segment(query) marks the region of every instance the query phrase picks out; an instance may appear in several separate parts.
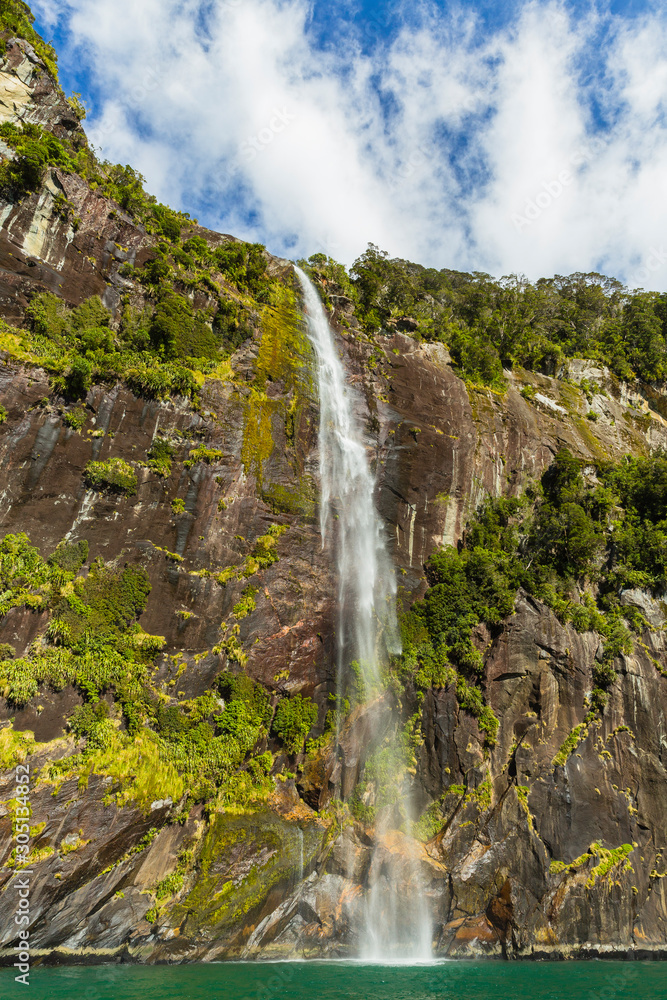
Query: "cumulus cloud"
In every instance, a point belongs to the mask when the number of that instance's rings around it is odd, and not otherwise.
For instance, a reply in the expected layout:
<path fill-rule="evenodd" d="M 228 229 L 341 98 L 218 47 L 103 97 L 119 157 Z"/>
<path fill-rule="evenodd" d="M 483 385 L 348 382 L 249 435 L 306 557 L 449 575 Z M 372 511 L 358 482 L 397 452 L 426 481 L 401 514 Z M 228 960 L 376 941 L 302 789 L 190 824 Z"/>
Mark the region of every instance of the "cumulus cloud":
<path fill-rule="evenodd" d="M 351 29 L 323 52 L 309 31 L 311 9 L 306 0 L 37 0 L 42 23 L 66 28 L 69 42 L 60 62 L 84 68 L 95 105 L 87 125 L 92 142 L 111 160 L 131 163 L 147 176 L 149 188 L 171 205 L 188 208 L 210 227 L 264 241 L 275 252 L 294 257 L 322 250 L 349 264 L 371 240 L 395 254 L 434 266 L 541 275 L 600 269 L 647 288 L 667 287 L 667 170 L 667 17 L 659 11 L 631 21 L 594 13 L 575 22 L 559 2 L 526 2 L 511 25 L 486 35 L 469 10 L 423 7 L 398 34 L 364 49 Z"/>

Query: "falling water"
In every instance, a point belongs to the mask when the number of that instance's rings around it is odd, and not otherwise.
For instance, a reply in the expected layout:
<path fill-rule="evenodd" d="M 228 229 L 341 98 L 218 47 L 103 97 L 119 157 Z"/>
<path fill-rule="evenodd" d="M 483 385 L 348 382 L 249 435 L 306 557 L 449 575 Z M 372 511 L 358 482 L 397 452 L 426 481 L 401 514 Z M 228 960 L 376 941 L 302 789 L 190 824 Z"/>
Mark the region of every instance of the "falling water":
<path fill-rule="evenodd" d="M 320 410 L 319 432 L 321 495 L 320 519 L 323 546 L 333 545 L 338 582 L 337 683 L 339 700 L 350 680 L 351 664 L 358 663 L 367 700 L 380 692 L 380 667 L 388 654 L 400 652 L 395 609 L 396 587 L 394 569 L 385 544 L 384 528 L 374 503 L 375 482 L 355 414 L 355 394 L 346 381 L 344 370 L 329 323 L 317 291 L 303 271 L 295 268 L 303 289 L 309 336 L 316 355 Z M 391 851 L 378 847 L 373 853 L 361 956 L 369 960 L 428 959 L 431 954 L 431 925 L 422 897 L 419 865 L 409 850 L 393 861 Z M 378 844 L 391 832 L 382 821 L 375 826 Z M 399 889 L 400 881 L 411 886 L 407 894 Z M 404 813 L 410 813 L 405 800 Z"/>
<path fill-rule="evenodd" d="M 400 652 L 395 615 L 396 582 L 393 568 L 386 549 L 383 527 L 374 505 L 375 480 L 370 470 L 366 449 L 360 438 L 354 413 L 352 392 L 346 383 L 343 367 L 328 320 L 317 291 L 304 273 L 296 268 L 303 288 L 310 339 L 316 353 L 320 407 L 319 445 L 320 449 L 321 502 L 320 515 L 323 546 L 335 535 L 336 559 L 338 578 L 338 667 L 340 688 L 342 671 L 355 659 L 360 665 L 367 690 L 371 692 L 379 680 L 379 666 L 384 652 Z"/>

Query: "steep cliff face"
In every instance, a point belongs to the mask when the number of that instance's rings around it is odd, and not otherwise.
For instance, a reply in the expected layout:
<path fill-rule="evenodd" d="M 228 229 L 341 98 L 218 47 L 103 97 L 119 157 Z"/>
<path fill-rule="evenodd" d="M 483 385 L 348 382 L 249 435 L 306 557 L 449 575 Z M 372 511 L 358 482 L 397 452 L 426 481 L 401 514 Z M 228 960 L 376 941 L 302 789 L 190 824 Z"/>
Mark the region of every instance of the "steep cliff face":
<path fill-rule="evenodd" d="M 248 309 L 248 336 L 230 358 L 193 373 L 197 391 L 187 396 L 140 392 L 129 377 L 98 379 L 74 402 L 17 331 L 3 327 L 0 401 L 7 415 L 0 431 L 0 534 L 26 533 L 45 559 L 62 543 L 88 542 L 85 578 L 98 558 L 118 572 L 127 565 L 144 570 L 151 585 L 140 633 L 164 638 L 154 658 L 143 661 L 149 715 L 133 730 L 126 703 L 106 685 L 94 691 L 69 675 L 21 698 L 8 688 L 0 702 L 2 773 L 0 792 L 0 893 L 17 870 L 12 836 L 14 763 L 27 759 L 31 772 L 31 947 L 46 960 L 178 961 L 246 956 L 336 955 L 355 951 L 361 930 L 375 830 L 333 797 L 335 787 L 352 797 L 375 741 L 395 723 L 394 689 L 349 711 L 337 744 L 325 738 L 305 752 L 266 724 L 251 755 L 209 788 L 190 796 L 198 774 L 162 758 L 150 736 L 165 710 L 195 714 L 208 696 L 221 711 L 219 676 L 246 676 L 261 684 L 270 710 L 298 693 L 320 709 L 313 736 L 322 734 L 334 679 L 335 581 L 331 552 L 322 549 L 318 520 L 318 406 L 312 378 L 312 356 L 293 299 L 249 300 L 220 272 L 207 283 L 178 279 L 173 287 L 203 313 L 226 296 Z M 435 820 L 417 839 L 395 830 L 380 843 L 410 893 L 415 860 L 432 910 L 438 954 L 568 955 L 583 952 L 662 953 L 667 939 L 663 852 L 667 839 L 665 606 L 637 587 L 622 596 L 645 617 L 632 652 L 619 655 L 606 709 L 591 719 L 589 709 L 601 636 L 563 624 L 547 606 L 521 590 L 512 614 L 492 630 L 480 625 L 474 640 L 483 657 L 482 690 L 501 725 L 492 747 L 451 684 L 429 688 L 421 701 L 408 685 L 403 711 L 419 711 L 415 777 L 419 810 Z M 331 313 L 378 478 L 377 495 L 406 607 L 425 592 L 424 563 L 438 546 L 459 542 L 468 519 L 485 496 L 519 495 L 565 446 L 585 464 L 667 448 L 664 400 L 657 390 L 622 382 L 586 361 L 573 361 L 555 377 L 514 370 L 504 393 L 468 387 L 453 371 L 447 350 L 396 331 L 362 336 L 348 299 L 330 294 Z M 136 276 L 160 253 L 160 239 L 77 173 L 47 166 L 38 190 L 0 203 L 0 305 L 4 319 L 18 331 L 35 296 L 49 290 L 73 308 L 99 295 L 117 334 L 125 307 L 154 309 L 156 293 Z M 35 122 L 71 143 L 83 142 L 80 124 L 39 59 L 25 41 L 10 40 L 0 73 L 2 119 Z M 0 638 L 19 660 L 58 646 L 46 592 L 38 589 L 3 609 Z M 71 720 L 78 706 L 103 702 L 123 743 L 123 766 L 94 753 Z M 101 489 L 92 482 L 89 463 L 116 460 L 137 479 L 132 490 Z M 267 274 L 288 296 L 294 288 L 290 264 L 265 255 Z M 184 236 L 214 250 L 232 241 L 189 222 Z M 0 941 L 7 961 L 14 932 L 12 907 L 0 906 Z M 169 442 L 169 459 L 159 472 L 151 462 L 155 441 Z M 255 763 L 269 749 L 269 774 Z"/>

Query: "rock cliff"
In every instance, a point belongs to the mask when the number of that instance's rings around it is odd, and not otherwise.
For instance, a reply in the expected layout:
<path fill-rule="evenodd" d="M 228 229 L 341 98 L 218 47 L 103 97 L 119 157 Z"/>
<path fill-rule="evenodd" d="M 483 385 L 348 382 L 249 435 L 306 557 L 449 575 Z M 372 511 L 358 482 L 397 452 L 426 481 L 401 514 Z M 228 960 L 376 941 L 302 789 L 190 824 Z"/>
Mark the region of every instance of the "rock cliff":
<path fill-rule="evenodd" d="M 109 568 L 137 567 L 146 572 L 151 591 L 140 619 L 142 634 L 163 637 L 146 676 L 156 706 L 193 711 L 226 672 L 260 683 L 272 712 L 289 697 L 313 698 L 320 714 L 310 736 L 321 736 L 334 680 L 335 583 L 331 553 L 322 549 L 318 519 L 318 411 L 310 351 L 295 306 L 245 301 L 248 333 L 227 362 L 196 373 L 194 394 L 141 393 L 128 377 L 95 380 L 75 403 L 21 334 L 36 295 L 52 292 L 72 310 L 98 295 L 117 335 L 128 303 L 138 315 L 155 304 L 155 291 L 136 276 L 159 255 L 161 238 L 80 174 L 47 164 L 37 190 L 0 201 L 1 404 L 7 414 L 0 431 L 0 534 L 26 534 L 45 560 L 63 543 L 88 542 L 85 576 L 96 559 Z M 245 957 L 344 955 L 356 949 L 375 831 L 332 795 L 337 786 L 350 798 L 362 775 L 372 735 L 391 727 L 393 691 L 348 712 L 337 747 L 291 747 L 265 725 L 254 753 L 271 752 L 269 776 L 239 764 L 235 774 L 254 776 L 250 793 L 232 795 L 227 782 L 192 797 L 192 772 L 141 777 L 147 729 L 133 730 L 110 689 L 40 682 L 34 695 L 1 698 L 0 894 L 6 894 L 17 865 L 13 836 L 15 763 L 27 760 L 31 774 L 31 948 L 44 961 L 181 961 Z M 591 719 L 588 704 L 601 637 L 562 622 L 548 606 L 520 590 L 513 612 L 492 630 L 481 625 L 474 639 L 483 656 L 482 690 L 501 725 L 491 747 L 474 716 L 460 705 L 454 683 L 429 688 L 421 701 L 408 689 L 404 709 L 420 711 L 414 780 L 420 812 L 440 803 L 436 826 L 419 840 L 395 830 L 379 844 L 408 881 L 416 860 L 435 920 L 437 954 L 526 956 L 618 953 L 662 955 L 667 947 L 664 850 L 667 843 L 667 669 L 664 604 L 639 587 L 623 595 L 644 617 L 632 652 L 619 654 L 605 711 Z M 446 348 L 389 328 L 372 337 L 362 333 L 349 298 L 324 288 L 375 467 L 377 492 L 406 608 L 427 589 L 423 566 L 438 547 L 459 542 L 468 520 L 485 496 L 519 496 L 565 446 L 585 465 L 667 448 L 665 401 L 657 389 L 618 381 L 608 370 L 578 359 L 551 377 L 522 370 L 506 371 L 506 391 L 474 388 L 457 377 Z M 8 37 L 0 74 L 0 119 L 36 124 L 74 147 L 86 144 L 81 125 L 44 64 L 27 41 Z M 85 755 L 85 737 L 67 722 L 88 702 L 105 704 L 115 727 L 137 750 L 123 771 Z M 52 639 L 48 601 L 21 599 L 2 614 L 0 640 L 21 660 Z M 174 288 L 203 313 L 225 297 L 242 301 L 232 281 L 214 272 L 211 286 L 175 279 Z M 135 471 L 132 492 L 91 486 L 89 463 L 116 460 Z M 235 241 L 187 222 L 181 238 L 202 240 L 210 252 Z M 270 280 L 295 295 L 290 264 L 264 255 Z M 12 906 L 0 906 L 0 939 L 8 962 L 14 933 Z M 157 439 L 170 442 L 168 466 L 158 474 L 149 457 Z M 53 769 L 76 754 L 79 764 Z"/>

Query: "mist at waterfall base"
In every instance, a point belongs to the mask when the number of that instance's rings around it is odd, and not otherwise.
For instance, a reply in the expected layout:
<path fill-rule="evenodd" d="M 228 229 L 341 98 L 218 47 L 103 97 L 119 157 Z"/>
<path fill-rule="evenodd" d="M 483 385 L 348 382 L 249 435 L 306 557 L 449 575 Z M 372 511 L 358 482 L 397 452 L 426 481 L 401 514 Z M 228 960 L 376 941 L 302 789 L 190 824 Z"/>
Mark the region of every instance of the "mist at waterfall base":
<path fill-rule="evenodd" d="M 598 961 L 549 963 L 487 962 L 446 962 L 423 966 L 383 966 L 341 962 L 247 963 L 153 966 L 110 965 L 94 967 L 63 967 L 50 969 L 33 966 L 27 995 L 33 1000 L 203 1000 L 350 1000 L 529 1000 L 663 1000 L 667 995 L 667 963 Z M 0 996 L 7 998 L 20 995 L 20 988 L 14 981 L 14 969 L 0 969 Z"/>
<path fill-rule="evenodd" d="M 315 354 L 320 412 L 319 442 L 321 490 L 320 517 L 323 546 L 332 552 L 337 573 L 337 690 L 338 706 L 349 691 L 362 684 L 364 701 L 369 702 L 386 696 L 380 685 L 381 668 L 389 655 L 401 652 L 396 616 L 396 583 L 394 569 L 386 546 L 384 526 L 375 507 L 375 483 L 357 414 L 364 406 L 347 382 L 334 334 L 316 288 L 300 268 L 295 269 L 303 290 L 308 333 Z M 388 811 L 380 812 L 375 827 L 376 848 L 373 852 L 365 903 L 365 919 L 359 933 L 359 953 L 362 958 L 380 962 L 398 960 L 428 961 L 432 958 L 433 929 L 421 880 L 418 860 L 407 837 L 403 851 L 384 850 L 381 845 L 393 833 Z M 387 734 L 375 734 L 397 760 L 397 719 Z M 401 803 L 405 821 L 410 825 L 410 805 L 407 793 Z"/>

